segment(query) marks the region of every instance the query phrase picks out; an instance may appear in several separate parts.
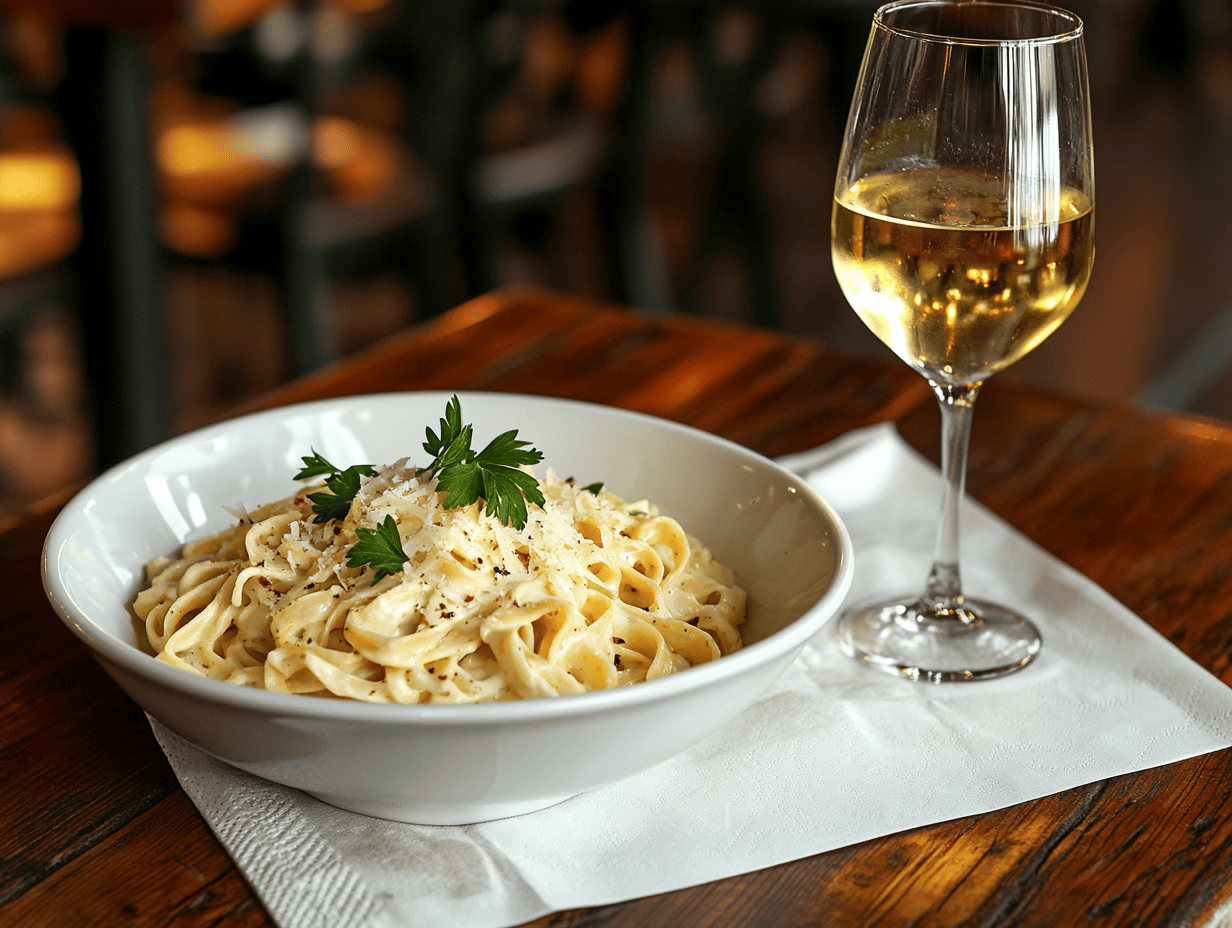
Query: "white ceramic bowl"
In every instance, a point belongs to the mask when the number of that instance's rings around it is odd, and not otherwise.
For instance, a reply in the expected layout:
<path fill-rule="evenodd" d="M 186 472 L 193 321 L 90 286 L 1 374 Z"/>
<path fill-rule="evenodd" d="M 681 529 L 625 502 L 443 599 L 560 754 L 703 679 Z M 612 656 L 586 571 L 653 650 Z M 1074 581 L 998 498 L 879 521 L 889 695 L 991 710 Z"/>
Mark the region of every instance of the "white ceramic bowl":
<path fill-rule="evenodd" d="M 511 427 L 545 454 L 541 467 L 588 482 L 598 481 L 627 499 L 649 498 L 711 548 L 717 558 L 731 567 L 750 596 L 745 648 L 717 661 L 662 679 L 615 690 L 564 697 L 479 705 L 378 705 L 265 692 L 201 678 L 157 661 L 137 649 L 128 609 L 149 558 L 174 553 L 186 540 L 220 530 L 234 519 L 226 509 L 261 504 L 293 493 L 300 458 L 314 449 L 337 463 L 390 463 L 405 455 L 421 460 L 425 426 L 436 428 L 450 393 L 403 393 L 314 402 L 250 415 L 167 441 L 104 473 L 74 498 L 57 518 L 45 542 L 44 586 L 54 608 L 120 686 L 148 713 L 181 736 L 235 767 L 301 790 L 346 809 L 393 820 L 438 824 L 477 822 L 539 809 L 658 764 L 721 727 L 759 697 L 838 608 L 852 579 L 850 539 L 837 516 L 805 483 L 767 459 L 712 435 L 655 418 L 591 404 L 504 394 L 459 393 L 464 421 L 475 424 L 475 448 Z"/>

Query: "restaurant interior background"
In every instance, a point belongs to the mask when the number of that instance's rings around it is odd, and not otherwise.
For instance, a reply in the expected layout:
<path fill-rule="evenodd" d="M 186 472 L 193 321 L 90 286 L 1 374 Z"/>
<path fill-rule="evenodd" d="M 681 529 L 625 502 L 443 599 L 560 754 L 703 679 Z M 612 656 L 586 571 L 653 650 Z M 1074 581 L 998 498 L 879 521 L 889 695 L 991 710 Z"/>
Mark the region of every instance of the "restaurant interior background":
<path fill-rule="evenodd" d="M 252 396 L 499 284 L 531 283 L 660 311 L 673 310 L 788 330 L 847 351 L 889 357 L 841 299 L 828 257 L 829 206 L 839 137 L 874 3 L 869 0 L 489 0 L 427 4 L 421 0 L 200 0 L 172 9 L 161 0 L 11 2 L 0 21 L 0 518 L 93 472 L 96 448 L 90 402 L 100 389 L 88 346 L 111 350 L 109 365 L 161 368 L 163 429 L 172 434 L 206 423 Z M 1087 396 L 1232 419 L 1232 168 L 1232 6 L 1225 0 L 1074 0 L 1066 5 L 1086 20 L 1096 128 L 1099 250 L 1090 289 L 1073 317 L 1042 347 L 1000 377 Z M 104 293 L 82 244 L 101 241 L 103 261 L 132 263 L 134 279 L 156 296 L 141 351 L 129 355 L 106 346 L 114 305 L 141 295 Z M 113 139 L 113 114 L 150 143 L 144 152 L 92 163 Z M 92 207 L 83 175 L 121 192 L 109 210 Z"/>

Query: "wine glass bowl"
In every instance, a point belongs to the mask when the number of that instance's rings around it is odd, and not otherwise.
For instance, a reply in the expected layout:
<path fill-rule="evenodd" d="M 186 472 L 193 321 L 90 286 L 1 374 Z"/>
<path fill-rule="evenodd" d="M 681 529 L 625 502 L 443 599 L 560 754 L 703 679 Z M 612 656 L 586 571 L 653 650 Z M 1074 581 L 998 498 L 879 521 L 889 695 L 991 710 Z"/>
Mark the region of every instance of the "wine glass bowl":
<path fill-rule="evenodd" d="M 1070 12 L 1032 2 L 904 0 L 881 7 L 874 17 L 840 155 L 832 219 L 832 257 L 837 279 L 853 309 L 890 349 L 929 380 L 943 413 L 942 467 L 948 477 L 933 564 L 922 595 L 900 596 L 857 608 L 840 619 L 840 639 L 846 651 L 870 664 L 908 677 L 938 681 L 979 679 L 1019 669 L 1038 655 L 1042 640 L 1034 624 L 1005 606 L 964 597 L 960 576 L 958 510 L 964 490 L 967 448 L 973 404 L 983 381 L 1035 348 L 1068 317 L 1084 293 L 1094 260 L 1094 172 L 1088 85 L 1081 21 Z"/>
<path fill-rule="evenodd" d="M 956 384 L 981 381 L 1034 349 L 1065 320 L 1084 291 L 1093 259 L 1092 212 L 1089 202 L 1076 190 L 1064 192 L 1056 223 L 1011 227 L 999 206 L 996 180 L 950 169 L 885 172 L 856 181 L 834 208 L 834 263 L 846 296 L 871 330 L 906 362 L 930 377 Z"/>

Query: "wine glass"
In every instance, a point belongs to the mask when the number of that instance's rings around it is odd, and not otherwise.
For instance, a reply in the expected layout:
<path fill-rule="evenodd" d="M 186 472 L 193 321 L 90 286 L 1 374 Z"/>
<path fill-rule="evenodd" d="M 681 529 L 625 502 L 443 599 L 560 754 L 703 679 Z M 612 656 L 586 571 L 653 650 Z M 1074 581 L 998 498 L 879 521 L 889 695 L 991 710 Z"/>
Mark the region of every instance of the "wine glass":
<path fill-rule="evenodd" d="M 832 220 L 832 257 L 837 277 L 848 301 L 873 332 L 932 385 L 942 416 L 942 469 L 947 479 L 932 567 L 922 591 L 855 607 L 838 619 L 843 650 L 869 664 L 906 677 L 934 682 L 981 679 L 1021 669 L 1039 653 L 1042 638 L 1032 622 L 1004 605 L 963 596 L 959 561 L 959 521 L 973 404 L 984 380 L 1033 349 L 1066 319 L 1085 291 L 1093 261 L 1093 146 L 1082 22 L 1073 13 L 1032 2 L 904 0 L 881 7 L 875 14 L 845 133 L 837 177 Z"/>

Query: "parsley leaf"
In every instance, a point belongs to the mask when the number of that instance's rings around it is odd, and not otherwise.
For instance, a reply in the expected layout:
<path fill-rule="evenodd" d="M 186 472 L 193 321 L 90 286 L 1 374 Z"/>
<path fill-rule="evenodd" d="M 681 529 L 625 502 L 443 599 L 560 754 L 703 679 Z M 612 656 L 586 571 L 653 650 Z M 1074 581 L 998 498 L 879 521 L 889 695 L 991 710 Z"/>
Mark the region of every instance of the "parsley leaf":
<path fill-rule="evenodd" d="M 313 502 L 313 510 L 316 515 L 314 521 L 318 523 L 345 518 L 359 489 L 361 476 L 375 476 L 375 470 L 369 465 L 354 465 L 341 471 L 313 450 L 312 455 L 302 457 L 304 466 L 294 479 L 300 480 L 328 474 L 325 481 L 327 490 L 309 494 L 307 498 Z"/>
<path fill-rule="evenodd" d="M 447 404 L 445 418 L 440 419 L 440 435 L 435 434 L 429 426 L 426 430 L 426 440 L 422 448 L 435 457 L 427 467 L 417 469 L 417 475 L 426 473 L 430 476 L 434 476 L 444 467 L 462 460 L 471 454 L 470 444 L 472 431 L 471 425 L 462 426 L 460 401 L 455 394 Z"/>
<path fill-rule="evenodd" d="M 544 500 L 536 479 L 518 468 L 542 461 L 542 454 L 517 437 L 516 429 L 503 433 L 477 454 L 471 449 L 472 425 L 463 425 L 459 398 L 455 394 L 447 404 L 444 418 L 440 419 L 440 434 L 427 427 L 423 449 L 435 457 L 429 465 L 417 470 L 417 474 L 437 478 L 437 489 L 447 494 L 442 506 L 447 509 L 469 506 L 482 497 L 485 501 L 485 513 L 518 529 L 524 528 L 528 517 L 526 500 L 542 505 Z"/>
<path fill-rule="evenodd" d="M 595 482 L 583 488 L 597 497 L 602 490 L 604 485 L 603 482 Z"/>
<path fill-rule="evenodd" d="M 374 529 L 362 527 L 356 529 L 358 539 L 348 552 L 347 567 L 371 566 L 375 572 L 371 585 L 375 585 L 385 576 L 399 572 L 408 557 L 403 549 L 396 522 L 392 516 L 387 514 L 382 522 Z"/>
<path fill-rule="evenodd" d="M 436 488 L 447 493 L 443 504 L 446 509 L 469 506 L 482 497 L 485 501 L 485 513 L 517 529 L 524 528 L 528 517 L 527 500 L 542 506 L 544 498 L 535 477 L 519 469 L 519 465 L 530 465 L 542 460 L 542 453 L 532 448 L 526 450 L 531 443 L 517 439 L 517 430 L 510 430 L 496 437 L 477 455 L 469 452 L 464 456 L 457 457 L 441 467 Z M 469 430 L 466 436 L 469 445 Z"/>
<path fill-rule="evenodd" d="M 341 470 L 333 465 L 312 449 L 312 455 L 301 457 L 304 467 L 295 475 L 294 480 L 309 479 L 313 477 L 337 473 Z"/>

